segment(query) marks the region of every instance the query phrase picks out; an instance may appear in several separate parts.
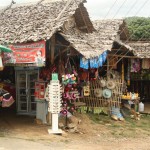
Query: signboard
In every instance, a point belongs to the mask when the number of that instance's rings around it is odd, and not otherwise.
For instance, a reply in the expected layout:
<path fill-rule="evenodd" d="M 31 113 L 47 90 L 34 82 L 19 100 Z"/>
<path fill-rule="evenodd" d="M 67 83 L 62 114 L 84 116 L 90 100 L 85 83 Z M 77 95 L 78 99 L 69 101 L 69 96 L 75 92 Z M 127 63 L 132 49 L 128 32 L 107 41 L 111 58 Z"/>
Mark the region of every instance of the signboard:
<path fill-rule="evenodd" d="M 61 106 L 62 94 L 61 88 L 58 78 L 58 74 L 52 74 L 52 78 L 55 80 L 51 80 L 49 85 L 48 86 L 48 100 L 47 98 L 48 102 L 49 100 L 48 111 L 52 113 L 52 129 L 49 129 L 48 132 L 50 133 L 59 134 L 63 132 L 59 129 L 58 128 L 58 120 L 59 114 L 61 110 Z"/>
<path fill-rule="evenodd" d="M 44 66 L 45 64 L 45 41 L 38 41 L 40 42 L 28 43 L 22 44 L 10 45 L 10 47 L 13 52 L 11 53 L 4 53 L 4 55 L 3 60 L 4 64 L 34 64 L 34 66 Z"/>
<path fill-rule="evenodd" d="M 49 109 L 48 107 L 49 112 L 54 113 L 59 113 L 61 110 L 61 92 L 60 88 L 61 88 L 59 83 L 59 79 L 58 81 L 52 80 L 51 81 L 49 86 L 48 84 L 49 90 Z"/>

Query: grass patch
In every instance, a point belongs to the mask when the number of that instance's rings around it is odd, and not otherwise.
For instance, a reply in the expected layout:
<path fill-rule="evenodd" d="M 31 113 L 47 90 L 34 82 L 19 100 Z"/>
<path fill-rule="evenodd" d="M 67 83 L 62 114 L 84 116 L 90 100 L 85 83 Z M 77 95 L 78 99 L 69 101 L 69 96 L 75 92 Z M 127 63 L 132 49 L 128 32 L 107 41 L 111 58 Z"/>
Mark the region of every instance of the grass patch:
<path fill-rule="evenodd" d="M 113 136 L 118 137 L 128 137 L 149 136 L 150 134 L 150 115 L 143 115 L 141 116 L 141 120 L 138 121 L 130 118 L 125 118 L 125 121 L 116 121 L 112 120 L 109 116 L 96 114 L 89 114 L 90 119 L 95 123 L 98 124 L 105 125 L 106 127 L 110 132 Z M 106 126 L 108 123 L 109 125 L 110 126 Z"/>

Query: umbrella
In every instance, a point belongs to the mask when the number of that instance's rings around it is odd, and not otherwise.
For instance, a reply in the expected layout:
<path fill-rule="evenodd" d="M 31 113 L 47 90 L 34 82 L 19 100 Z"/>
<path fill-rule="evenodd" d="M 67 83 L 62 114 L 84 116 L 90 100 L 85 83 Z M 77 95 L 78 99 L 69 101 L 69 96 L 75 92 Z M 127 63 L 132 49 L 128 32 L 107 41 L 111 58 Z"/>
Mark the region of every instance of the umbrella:
<path fill-rule="evenodd" d="M 11 49 L 4 46 L 0 45 L 0 51 L 5 52 L 12 52 L 12 50 Z"/>

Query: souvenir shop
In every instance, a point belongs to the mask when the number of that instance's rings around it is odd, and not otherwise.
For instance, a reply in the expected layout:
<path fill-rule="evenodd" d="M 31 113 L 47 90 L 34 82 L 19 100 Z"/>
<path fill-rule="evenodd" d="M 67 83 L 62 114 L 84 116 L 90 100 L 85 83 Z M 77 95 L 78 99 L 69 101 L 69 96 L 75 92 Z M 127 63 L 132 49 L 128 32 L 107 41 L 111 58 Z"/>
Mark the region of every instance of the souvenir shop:
<path fill-rule="evenodd" d="M 150 112 L 150 59 L 148 58 L 139 59 L 135 58 L 137 59 L 131 59 L 130 61 L 131 65 L 130 74 L 130 84 L 129 88 L 131 92 L 135 93 L 139 93 L 140 100 L 139 101 L 139 111 L 143 113 L 149 114 Z"/>
<path fill-rule="evenodd" d="M 15 90 L 14 82 L 13 77 L 13 72 L 12 68 L 4 68 L 3 61 L 3 55 L 4 53 L 8 54 L 6 53 L 11 53 L 12 51 L 12 50 L 2 45 L 0 45 L 0 107 L 4 108 L 9 107 L 13 105 L 13 108 L 14 106 L 14 101 L 15 103 L 14 99 L 16 95 Z M 10 74 L 10 76 L 7 75 Z M 6 72 L 5 74 L 3 73 Z"/>
<path fill-rule="evenodd" d="M 148 59 L 144 58 L 146 59 L 132 59 L 130 60 L 131 66 L 131 73 L 130 78 L 131 82 L 130 89 L 132 92 L 136 92 L 140 94 L 141 101 L 146 102 L 144 103 L 149 102 L 150 102 L 150 59 L 146 58 Z"/>
<path fill-rule="evenodd" d="M 120 74 L 122 82 L 124 82 L 125 86 L 125 90 L 123 90 L 122 98 L 122 102 L 128 102 L 135 110 L 143 113 L 147 113 L 147 107 L 149 106 L 150 100 L 150 59 L 148 58 L 142 58 L 142 59 L 132 56 L 124 56 L 118 64 L 115 63 L 122 57 L 120 56 L 116 56 L 113 60 L 111 57 L 112 62 L 110 62 L 113 67 L 111 67 L 112 69 L 117 71 L 121 73 Z M 115 60 L 114 62 L 112 61 Z M 145 110 L 144 108 L 145 105 Z M 128 106 L 129 108 L 129 105 Z M 149 113 L 149 110 L 148 111 Z"/>
<path fill-rule="evenodd" d="M 37 115 L 36 112 L 38 108 L 38 115 L 40 115 L 42 111 L 41 109 L 47 109 L 47 104 L 45 100 L 46 90 L 47 85 L 50 81 L 53 73 L 58 73 L 58 78 L 63 86 L 63 108 L 61 112 L 62 114 L 66 114 L 68 112 L 73 113 L 78 107 L 86 105 L 86 103 L 79 101 L 80 97 L 89 96 L 90 94 L 89 82 L 95 80 L 99 78 L 98 68 L 102 66 L 106 61 L 107 51 L 101 55 L 95 58 L 90 59 L 86 59 L 77 51 L 73 48 L 69 46 L 70 44 L 61 37 L 56 37 L 59 38 L 63 41 L 63 44 L 57 43 L 53 44 L 50 40 L 45 42 L 45 41 L 26 43 L 11 45 L 10 47 L 13 52 L 11 53 L 3 53 L 3 61 L 4 69 L 0 73 L 1 83 L 3 90 L 7 90 L 13 98 L 12 100 L 12 104 L 10 103 L 9 107 L 14 109 L 15 112 L 20 115 Z M 38 101 L 42 102 L 44 103 L 44 107 L 37 106 Z M 48 114 L 45 111 L 44 114 Z"/>
<path fill-rule="evenodd" d="M 3 100 L 2 103 L 2 108 L 5 107 L 9 107 L 9 109 L 14 111 L 15 113 L 20 114 L 35 114 L 36 107 L 36 103 L 34 99 L 35 83 L 38 79 L 39 73 L 39 67 L 40 67 L 44 66 L 45 60 L 45 41 L 42 41 L 38 42 L 25 44 L 21 44 L 11 45 L 9 46 L 12 51 L 13 52 L 7 53 L 4 52 L 2 55 L 2 62 L 4 66 L 3 70 L 0 72 L 1 86 L 2 92 L 8 91 L 7 92 L 11 95 L 12 99 L 7 100 L 8 105 L 3 106 Z M 2 97 L 4 97 L 4 94 L 2 93 Z"/>

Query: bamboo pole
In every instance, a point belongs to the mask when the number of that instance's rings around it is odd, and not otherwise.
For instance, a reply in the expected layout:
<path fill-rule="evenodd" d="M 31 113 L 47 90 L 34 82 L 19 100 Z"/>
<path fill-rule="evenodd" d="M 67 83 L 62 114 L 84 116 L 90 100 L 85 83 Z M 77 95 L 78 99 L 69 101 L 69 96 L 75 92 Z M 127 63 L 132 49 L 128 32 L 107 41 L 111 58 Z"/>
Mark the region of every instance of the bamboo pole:
<path fill-rule="evenodd" d="M 124 83 L 124 61 L 122 59 L 122 83 Z"/>

